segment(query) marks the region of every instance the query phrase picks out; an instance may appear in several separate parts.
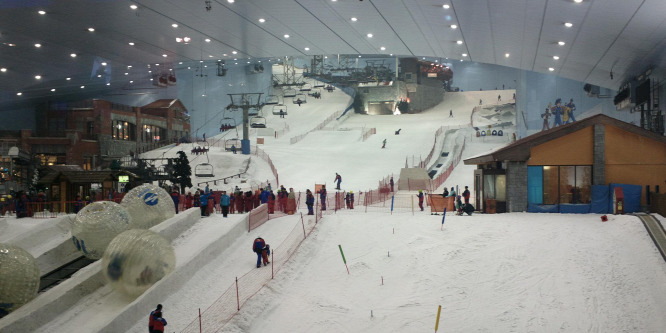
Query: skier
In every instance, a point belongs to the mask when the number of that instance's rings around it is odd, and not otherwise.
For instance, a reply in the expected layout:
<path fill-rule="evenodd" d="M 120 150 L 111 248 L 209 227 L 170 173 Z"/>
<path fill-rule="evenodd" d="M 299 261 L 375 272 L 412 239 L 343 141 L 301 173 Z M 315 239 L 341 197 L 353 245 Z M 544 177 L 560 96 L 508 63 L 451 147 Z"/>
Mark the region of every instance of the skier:
<path fill-rule="evenodd" d="M 322 189 L 321 187 L 320 192 L 321 209 L 322 211 L 326 210 L 326 200 L 327 194 L 326 190 L 325 185 L 322 185 Z"/>
<path fill-rule="evenodd" d="M 354 209 L 354 192 L 352 191 L 348 192 L 350 193 L 350 209 Z"/>
<path fill-rule="evenodd" d="M 227 194 L 226 191 L 222 191 L 221 200 L 220 198 L 220 203 L 222 211 L 223 217 L 226 218 L 228 214 L 229 210 L 230 202 L 230 198 Z"/>
<path fill-rule="evenodd" d="M 449 117 L 453 117 L 453 113 L 451 108 L 450 112 Z"/>
<path fill-rule="evenodd" d="M 381 148 L 384 149 L 386 145 L 387 140 L 385 138 L 383 141 L 383 144 Z"/>
<path fill-rule="evenodd" d="M 270 249 L 269 245 L 265 243 L 264 239 L 260 237 L 258 237 L 254 240 L 253 245 L 253 250 L 257 255 L 257 268 L 261 268 L 262 258 L 263 260 L 264 266 L 265 266 L 269 263 L 268 258 L 270 254 Z"/>
<path fill-rule="evenodd" d="M 470 195 L 470 191 L 468 190 L 468 186 L 465 186 L 465 189 L 462 195 L 464 199 L 465 204 L 469 204 Z"/>
<path fill-rule="evenodd" d="M 501 102 L 501 95 L 498 95 L 498 102 Z"/>
<path fill-rule="evenodd" d="M 179 209 L 180 195 L 177 188 L 174 187 L 174 188 L 171 194 L 171 197 L 174 203 L 176 215 L 177 213 L 178 215 Z"/>
<path fill-rule="evenodd" d="M 341 176 L 337 173 L 336 174 L 336 178 L 335 176 L 334 182 L 337 182 L 337 186 L 336 189 L 338 190 L 342 189 L 340 187 L 341 180 Z"/>
<path fill-rule="evenodd" d="M 345 196 L 345 200 L 346 208 L 349 209 L 350 209 L 350 201 L 351 195 L 348 191 Z"/>
<path fill-rule="evenodd" d="M 424 195 L 422 191 L 423 190 L 419 190 L 419 194 L 417 196 L 419 199 L 419 206 L 421 211 L 425 210 L 424 209 L 423 204 L 424 199 Z"/>
<path fill-rule="evenodd" d="M 308 210 L 308 215 L 314 215 L 313 209 L 314 201 L 315 200 L 313 195 L 311 191 L 308 189 L 306 192 L 306 203 Z"/>

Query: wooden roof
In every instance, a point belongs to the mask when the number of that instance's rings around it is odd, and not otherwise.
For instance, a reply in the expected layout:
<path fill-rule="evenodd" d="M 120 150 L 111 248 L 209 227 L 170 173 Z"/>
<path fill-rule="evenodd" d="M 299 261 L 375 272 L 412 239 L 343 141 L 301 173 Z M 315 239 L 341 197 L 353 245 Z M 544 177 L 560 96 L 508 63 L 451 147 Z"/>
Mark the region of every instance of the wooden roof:
<path fill-rule="evenodd" d="M 534 134 L 519 140 L 485 155 L 481 155 L 463 160 L 465 165 L 475 165 L 495 162 L 500 161 L 525 161 L 529 159 L 532 147 L 537 146 L 544 143 L 567 135 L 585 128 L 598 124 L 610 125 L 634 134 L 640 135 L 662 143 L 666 144 L 666 136 L 647 130 L 635 125 L 601 114 L 599 114 L 588 118 L 540 132 Z"/>
<path fill-rule="evenodd" d="M 150 109 L 165 108 L 169 108 L 175 105 L 180 107 L 184 109 L 185 108 L 181 101 L 178 99 L 160 99 L 153 102 L 143 106 L 142 109 Z"/>

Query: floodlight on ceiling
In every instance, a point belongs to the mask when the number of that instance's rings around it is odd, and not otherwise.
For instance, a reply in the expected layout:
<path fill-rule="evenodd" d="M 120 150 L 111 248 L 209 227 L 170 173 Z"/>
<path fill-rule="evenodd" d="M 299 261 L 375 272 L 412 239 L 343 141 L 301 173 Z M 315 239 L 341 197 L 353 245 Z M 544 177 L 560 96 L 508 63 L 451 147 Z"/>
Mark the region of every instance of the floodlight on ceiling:
<path fill-rule="evenodd" d="M 260 18 L 258 21 L 261 23 L 264 23 L 266 20 L 264 18 Z"/>
<path fill-rule="evenodd" d="M 237 51 L 232 51 L 232 54 L 237 54 Z"/>
<path fill-rule="evenodd" d="M 89 27 L 88 30 L 89 32 L 93 32 L 96 30 L 92 27 Z"/>
<path fill-rule="evenodd" d="M 22 92 L 16 92 L 18 93 L 15 95 L 20 96 L 22 95 Z"/>
<path fill-rule="evenodd" d="M 0 72 L 7 72 L 7 68 L 0 68 Z"/>
<path fill-rule="evenodd" d="M 37 48 L 40 48 L 42 45 L 38 43 L 37 43 L 33 45 Z"/>
<path fill-rule="evenodd" d="M 553 57 L 554 60 L 559 60 L 560 58 L 560 57 L 556 55 L 554 56 Z"/>
<path fill-rule="evenodd" d="M 563 46 L 566 44 L 564 41 L 558 41 L 558 45 Z"/>
<path fill-rule="evenodd" d="M 552 72 L 552 71 L 556 70 L 552 67 L 549 67 L 548 70 Z"/>
<path fill-rule="evenodd" d="M 579 4 L 583 2 L 583 0 L 573 0 L 575 4 L 576 3 Z"/>
<path fill-rule="evenodd" d="M 178 24 L 174 23 L 171 25 L 173 28 L 178 28 Z"/>
<path fill-rule="evenodd" d="M 228 3 L 233 3 L 236 1 L 234 0 L 227 0 Z"/>
<path fill-rule="evenodd" d="M 43 77 L 41 75 L 37 75 L 36 74 L 35 79 L 39 80 Z"/>
<path fill-rule="evenodd" d="M 40 11 L 39 9 L 38 14 L 43 15 L 47 14 L 46 13 L 45 11 L 41 10 Z"/>
<path fill-rule="evenodd" d="M 463 41 L 461 40 L 459 40 L 455 42 L 459 45 L 463 44 Z"/>
<path fill-rule="evenodd" d="M 49 91 L 54 92 L 57 90 L 54 88 L 53 88 Z"/>
<path fill-rule="evenodd" d="M 574 25 L 570 22 L 566 22 L 564 23 L 565 27 L 570 28 Z"/>
<path fill-rule="evenodd" d="M 128 43 L 130 46 L 134 46 L 136 44 L 134 42 L 130 42 Z"/>
<path fill-rule="evenodd" d="M 368 33 L 367 36 L 368 38 L 372 38 L 373 36 L 373 34 L 372 33 Z"/>
<path fill-rule="evenodd" d="M 380 49 L 382 51 L 386 50 L 387 49 L 383 46 L 381 46 Z"/>
<path fill-rule="evenodd" d="M 449 26 L 451 27 L 449 28 L 453 29 L 457 29 L 457 25 L 453 24 Z"/>
<path fill-rule="evenodd" d="M 356 22 L 358 19 L 356 17 L 352 17 L 351 20 L 351 21 Z"/>
<path fill-rule="evenodd" d="M 442 7 L 445 9 L 449 9 L 450 7 L 450 5 L 448 4 L 444 4 Z"/>
<path fill-rule="evenodd" d="M 76 53 L 72 53 L 71 52 L 70 57 L 75 58 L 77 57 L 77 54 Z"/>
<path fill-rule="evenodd" d="M 289 34 L 285 34 L 284 37 L 284 38 L 288 38 L 291 36 Z"/>
<path fill-rule="evenodd" d="M 205 42 L 210 43 L 211 41 L 208 37 L 207 39 L 206 37 Z"/>

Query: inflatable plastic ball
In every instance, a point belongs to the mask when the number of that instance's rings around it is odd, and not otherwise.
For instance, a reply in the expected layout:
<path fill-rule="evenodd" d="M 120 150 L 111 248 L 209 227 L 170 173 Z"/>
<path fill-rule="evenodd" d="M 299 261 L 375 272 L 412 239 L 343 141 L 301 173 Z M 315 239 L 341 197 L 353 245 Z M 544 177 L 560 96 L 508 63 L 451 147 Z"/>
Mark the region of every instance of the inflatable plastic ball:
<path fill-rule="evenodd" d="M 99 201 L 86 205 L 76 216 L 72 224 L 72 239 L 77 249 L 90 259 L 100 259 L 111 240 L 122 232 L 129 229 L 131 221 L 131 217 L 125 208 L 120 205 L 110 201 Z"/>
<path fill-rule="evenodd" d="M 13 245 L 5 244 L 0 243 L 0 318 L 17 309 L 34 298 L 37 294 L 40 282 L 40 272 L 36 261 L 33 256 L 26 251 Z"/>
<path fill-rule="evenodd" d="M 114 289 L 126 295 L 135 297 L 140 295 L 158 281 L 175 269 L 176 261 L 175 252 L 169 241 L 157 233 L 148 230 L 132 229 L 122 233 L 112 240 L 105 252 L 102 261 L 102 268 L 103 274 Z"/>
<path fill-rule="evenodd" d="M 174 216 L 175 214 L 175 207 L 173 201 L 168 193 L 163 189 L 157 186 L 150 184 L 144 184 L 130 190 L 122 199 L 121 205 L 126 208 L 132 217 L 132 223 L 131 228 L 144 229 L 148 229 Z"/>

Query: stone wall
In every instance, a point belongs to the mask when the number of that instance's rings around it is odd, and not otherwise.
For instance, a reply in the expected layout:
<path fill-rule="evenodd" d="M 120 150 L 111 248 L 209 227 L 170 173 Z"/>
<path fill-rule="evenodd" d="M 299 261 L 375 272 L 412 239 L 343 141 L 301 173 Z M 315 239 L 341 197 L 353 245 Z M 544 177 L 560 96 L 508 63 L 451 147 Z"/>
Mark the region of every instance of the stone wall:
<path fill-rule="evenodd" d="M 506 205 L 507 212 L 521 212 L 527 210 L 527 163 L 522 161 L 518 162 L 514 162 L 508 161 L 506 168 L 506 175 L 507 179 L 506 188 L 506 195 L 507 201 Z"/>
<path fill-rule="evenodd" d="M 414 92 L 409 92 L 410 106 L 409 108 L 410 112 L 420 112 L 441 103 L 445 92 L 441 81 L 435 78 L 428 78 L 422 77 Z"/>
<path fill-rule="evenodd" d="M 593 152 L 593 166 L 592 175 L 593 173 L 592 185 L 606 185 L 605 176 L 605 126 L 602 124 L 595 124 L 594 127 Z"/>

